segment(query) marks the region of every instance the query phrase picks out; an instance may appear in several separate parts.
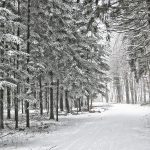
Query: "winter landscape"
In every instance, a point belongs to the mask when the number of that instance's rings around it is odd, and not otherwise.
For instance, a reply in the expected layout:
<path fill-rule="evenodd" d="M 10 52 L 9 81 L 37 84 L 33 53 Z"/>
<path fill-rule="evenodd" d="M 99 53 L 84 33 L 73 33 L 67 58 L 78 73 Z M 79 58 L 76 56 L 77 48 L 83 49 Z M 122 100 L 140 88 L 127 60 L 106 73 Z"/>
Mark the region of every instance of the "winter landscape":
<path fill-rule="evenodd" d="M 0 150 L 150 150 L 150 36 L 150 0 L 46 0 L 0 0 Z"/>

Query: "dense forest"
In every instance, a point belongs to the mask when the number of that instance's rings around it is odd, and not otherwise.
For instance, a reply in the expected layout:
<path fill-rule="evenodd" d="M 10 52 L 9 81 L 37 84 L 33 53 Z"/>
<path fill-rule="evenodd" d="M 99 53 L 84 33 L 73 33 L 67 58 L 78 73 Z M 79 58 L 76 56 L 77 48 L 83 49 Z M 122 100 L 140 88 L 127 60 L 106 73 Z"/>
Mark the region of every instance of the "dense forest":
<path fill-rule="evenodd" d="M 150 0 L 111 0 L 45 0 L 1 0 L 0 5 L 0 96 L 0 129 L 5 128 L 5 121 L 13 119 L 14 124 L 14 128 L 18 129 L 22 116 L 26 119 L 26 127 L 30 128 L 31 124 L 30 112 L 37 111 L 41 115 L 46 114 L 51 119 L 58 121 L 58 117 L 61 112 L 70 113 L 74 113 L 76 107 L 77 112 L 82 110 L 87 111 L 91 110 L 93 101 L 100 93 L 107 103 L 113 101 L 120 103 L 122 102 L 131 103 L 146 103 L 150 101 L 147 95 L 148 93 L 150 98 L 150 79 L 149 58 L 150 54 L 149 47 L 150 5 Z M 111 43 L 112 35 L 118 36 L 116 45 L 112 48 Z"/>
<path fill-rule="evenodd" d="M 26 119 L 26 127 L 30 127 L 30 110 L 39 110 L 41 117 L 46 110 L 50 120 L 55 118 L 58 122 L 58 113 L 65 110 L 67 114 L 72 111 L 72 107 L 77 107 L 81 112 L 81 107 L 84 107 L 88 112 L 90 109 L 90 105 L 92 105 L 92 101 L 98 93 L 105 95 L 106 88 L 105 84 L 108 80 L 106 73 L 109 69 L 105 57 L 108 56 L 107 48 L 107 44 L 100 42 L 106 40 L 103 36 L 107 37 L 106 31 L 99 33 L 100 28 L 96 25 L 100 23 L 100 18 L 98 21 L 96 15 L 97 4 L 84 2 L 83 3 L 61 0 L 15 0 L 11 1 L 7 0 L 2 0 L 0 6 L 0 31 L 1 35 L 0 54 L 0 121 L 0 129 L 4 129 L 4 123 L 5 119 L 10 119 L 14 116 L 15 124 L 15 129 L 19 128 L 19 116 L 25 113 Z"/>

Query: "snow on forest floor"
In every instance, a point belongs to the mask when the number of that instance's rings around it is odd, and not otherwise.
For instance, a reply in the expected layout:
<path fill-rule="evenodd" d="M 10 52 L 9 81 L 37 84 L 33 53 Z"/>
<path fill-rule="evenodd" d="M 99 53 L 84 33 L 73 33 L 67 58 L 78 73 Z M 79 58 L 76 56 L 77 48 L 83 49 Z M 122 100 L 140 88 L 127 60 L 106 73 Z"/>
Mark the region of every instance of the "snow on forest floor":
<path fill-rule="evenodd" d="M 110 105 L 102 105 L 98 108 L 96 103 L 96 105 L 91 113 L 87 113 L 83 112 L 78 115 L 73 115 L 61 116 L 60 120 L 58 123 L 50 121 L 53 125 L 50 131 L 46 130 L 41 132 L 27 132 L 27 130 L 15 133 L 17 134 L 10 135 L 0 139 L 0 149 L 9 150 L 17 150 L 15 149 L 22 150 L 55 150 L 150 150 L 150 107 L 146 106 L 133 105 L 119 104 L 113 104 L 111 108 Z M 101 113 L 99 113 L 103 110 L 108 110 Z M 94 114 L 94 109 L 96 111 Z"/>

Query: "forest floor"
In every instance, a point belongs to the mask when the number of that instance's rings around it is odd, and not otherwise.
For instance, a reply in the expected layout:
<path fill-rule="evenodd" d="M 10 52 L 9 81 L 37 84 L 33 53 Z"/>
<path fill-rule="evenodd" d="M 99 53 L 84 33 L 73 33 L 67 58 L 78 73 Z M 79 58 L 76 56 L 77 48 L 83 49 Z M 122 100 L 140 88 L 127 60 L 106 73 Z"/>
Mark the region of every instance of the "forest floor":
<path fill-rule="evenodd" d="M 41 129 L 41 132 L 27 132 L 27 130 L 18 132 L 0 139 L 0 149 L 9 150 L 150 150 L 150 107 L 148 106 L 133 105 L 121 104 L 113 104 L 111 105 L 102 105 L 98 107 L 94 107 L 95 110 L 98 110 L 94 113 L 87 113 L 83 112 L 77 115 L 73 115 L 61 116 L 59 123 L 51 122 L 52 126 L 51 132 L 46 129 L 44 133 Z"/>

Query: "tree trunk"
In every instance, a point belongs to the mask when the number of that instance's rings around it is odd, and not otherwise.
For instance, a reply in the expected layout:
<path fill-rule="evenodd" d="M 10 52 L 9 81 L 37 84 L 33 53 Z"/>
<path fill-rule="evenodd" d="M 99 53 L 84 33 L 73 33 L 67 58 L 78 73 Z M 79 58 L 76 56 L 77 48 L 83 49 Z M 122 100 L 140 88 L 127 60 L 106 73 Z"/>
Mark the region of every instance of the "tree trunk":
<path fill-rule="evenodd" d="M 93 102 L 93 98 L 91 93 L 91 100 L 90 109 L 92 109 Z"/>
<path fill-rule="evenodd" d="M 149 98 L 148 102 L 150 103 L 150 72 L 147 79 L 146 79 L 148 91 Z"/>
<path fill-rule="evenodd" d="M 4 116 L 3 111 L 3 97 L 4 97 L 3 93 L 4 95 L 3 91 L 4 93 L 3 89 L 0 89 L 0 129 L 4 129 L 4 125 L 3 120 L 4 117 L 3 114 Z"/>
<path fill-rule="evenodd" d="M 109 101 L 108 92 L 107 86 L 108 87 L 106 82 L 106 103 L 110 102 Z"/>
<path fill-rule="evenodd" d="M 4 113 L 3 111 L 4 107 L 3 109 L 4 105 L 3 107 L 4 94 L 4 90 L 2 89 L 0 89 L 0 129 L 4 129 L 4 125 L 3 121 L 4 117 L 3 114 L 4 116 L 3 112 Z M 4 53 L 5 49 L 1 48 L 3 49 L 0 49 L 0 63 L 3 63 L 4 61 Z M 5 8 L 5 3 L 6 5 L 5 1 L 2 1 L 2 7 Z M 1 74 L 0 75 L 2 77 L 3 77 L 3 73 Z M 4 41 L 1 41 L 1 43 L 4 43 Z M 4 25 L 4 29 L 5 31 L 5 27 Z"/>
<path fill-rule="evenodd" d="M 117 99 L 117 103 L 121 103 L 121 90 L 120 77 L 114 77 L 114 82 L 116 83 L 114 83 L 116 87 Z"/>
<path fill-rule="evenodd" d="M 150 72 L 149 75 L 148 85 L 149 97 L 149 104 L 150 102 Z"/>
<path fill-rule="evenodd" d="M 30 38 L 30 10 L 31 4 L 30 0 L 28 0 L 27 13 L 27 53 L 30 54 L 30 40 L 29 42 Z M 29 110 L 29 101 L 26 100 L 25 103 L 26 108 L 25 106 L 26 118 L 26 127 L 28 127 L 29 129 L 30 125 Z M 29 63 L 29 56 L 27 59 L 27 66 Z M 27 78 L 27 83 L 29 83 L 29 78 Z M 29 69 L 26 70 L 29 72 Z"/>
<path fill-rule="evenodd" d="M 26 119 L 26 127 L 29 128 L 30 127 L 30 123 L 29 112 L 29 103 L 26 99 L 25 103 L 25 107 Z"/>
<path fill-rule="evenodd" d="M 143 77 L 143 93 L 144 99 L 144 103 L 146 103 L 146 88 L 145 79 Z"/>
<path fill-rule="evenodd" d="M 63 87 L 61 87 L 60 98 L 60 110 L 63 111 L 64 111 L 63 104 Z"/>
<path fill-rule="evenodd" d="M 18 116 L 19 116 L 18 113 L 18 105 L 19 101 L 17 96 L 18 96 L 20 91 L 20 87 L 18 83 L 17 85 L 17 88 L 15 92 L 14 90 L 15 96 L 14 102 L 15 104 L 15 129 L 19 128 L 18 127 L 18 119 L 19 121 Z M 16 66 L 17 71 L 19 68 L 19 56 L 17 55 Z M 20 16 L 20 0 L 18 0 L 18 16 Z M 20 37 L 20 29 L 18 26 L 17 32 L 17 36 Z M 20 47 L 18 43 L 17 46 L 17 51 L 20 51 Z"/>
<path fill-rule="evenodd" d="M 131 76 L 130 86 L 131 98 L 132 104 L 134 104 L 134 95 L 133 82 L 133 78 Z"/>
<path fill-rule="evenodd" d="M 11 88 L 9 87 L 7 87 L 7 119 L 11 119 Z"/>
<path fill-rule="evenodd" d="M 59 79 L 57 79 L 57 90 L 56 103 L 56 121 L 58 121 L 58 107 L 59 95 Z"/>
<path fill-rule="evenodd" d="M 54 107 L 53 100 L 54 102 L 53 97 L 53 73 L 51 70 L 50 75 L 51 82 L 50 89 L 50 119 L 54 119 Z"/>
<path fill-rule="evenodd" d="M 19 85 L 17 85 L 17 89 L 14 91 L 15 95 L 14 101 L 15 105 L 15 129 L 19 128 L 18 127 L 18 119 L 19 121 L 18 116 L 18 99 L 17 94 L 19 94 Z"/>
<path fill-rule="evenodd" d="M 79 98 L 78 101 L 79 108 L 79 112 L 81 112 L 81 98 Z"/>
<path fill-rule="evenodd" d="M 83 96 L 81 96 L 81 107 L 83 107 Z"/>
<path fill-rule="evenodd" d="M 125 85 L 126 97 L 126 103 L 129 104 L 130 103 L 129 96 L 129 84 L 128 77 L 129 76 L 125 75 Z"/>
<path fill-rule="evenodd" d="M 48 97 L 47 108 L 47 114 L 49 114 L 50 110 L 50 91 L 49 87 L 47 91 L 48 93 L 47 92 Z"/>
<path fill-rule="evenodd" d="M 68 98 L 68 90 L 65 90 L 65 104 L 67 113 L 70 113 L 69 103 Z"/>
<path fill-rule="evenodd" d="M 137 84 L 134 78 L 134 93 L 135 103 L 136 105 L 138 100 L 137 95 Z"/>
<path fill-rule="evenodd" d="M 78 115 L 79 109 L 79 101 L 78 100 L 80 99 L 76 99 L 76 103 L 77 113 Z"/>
<path fill-rule="evenodd" d="M 39 93 L 40 105 L 40 115 L 43 115 L 43 104 L 42 91 L 42 76 L 40 74 L 39 79 L 39 85 L 40 89 Z"/>
<path fill-rule="evenodd" d="M 87 97 L 87 109 L 89 112 L 90 108 L 89 99 L 89 94 Z"/>
<path fill-rule="evenodd" d="M 21 104 L 21 109 L 22 107 L 21 111 L 22 109 L 22 115 L 24 112 L 24 100 L 22 98 Z"/>
<path fill-rule="evenodd" d="M 140 103 L 143 102 L 143 90 L 142 79 L 141 82 L 141 90 L 140 88 L 141 92 L 140 95 L 141 93 L 140 98 Z"/>
<path fill-rule="evenodd" d="M 48 110 L 48 96 L 47 83 L 45 83 L 45 109 Z"/>
<path fill-rule="evenodd" d="M 148 12 L 148 21 L 150 27 L 150 0 L 146 0 Z"/>

